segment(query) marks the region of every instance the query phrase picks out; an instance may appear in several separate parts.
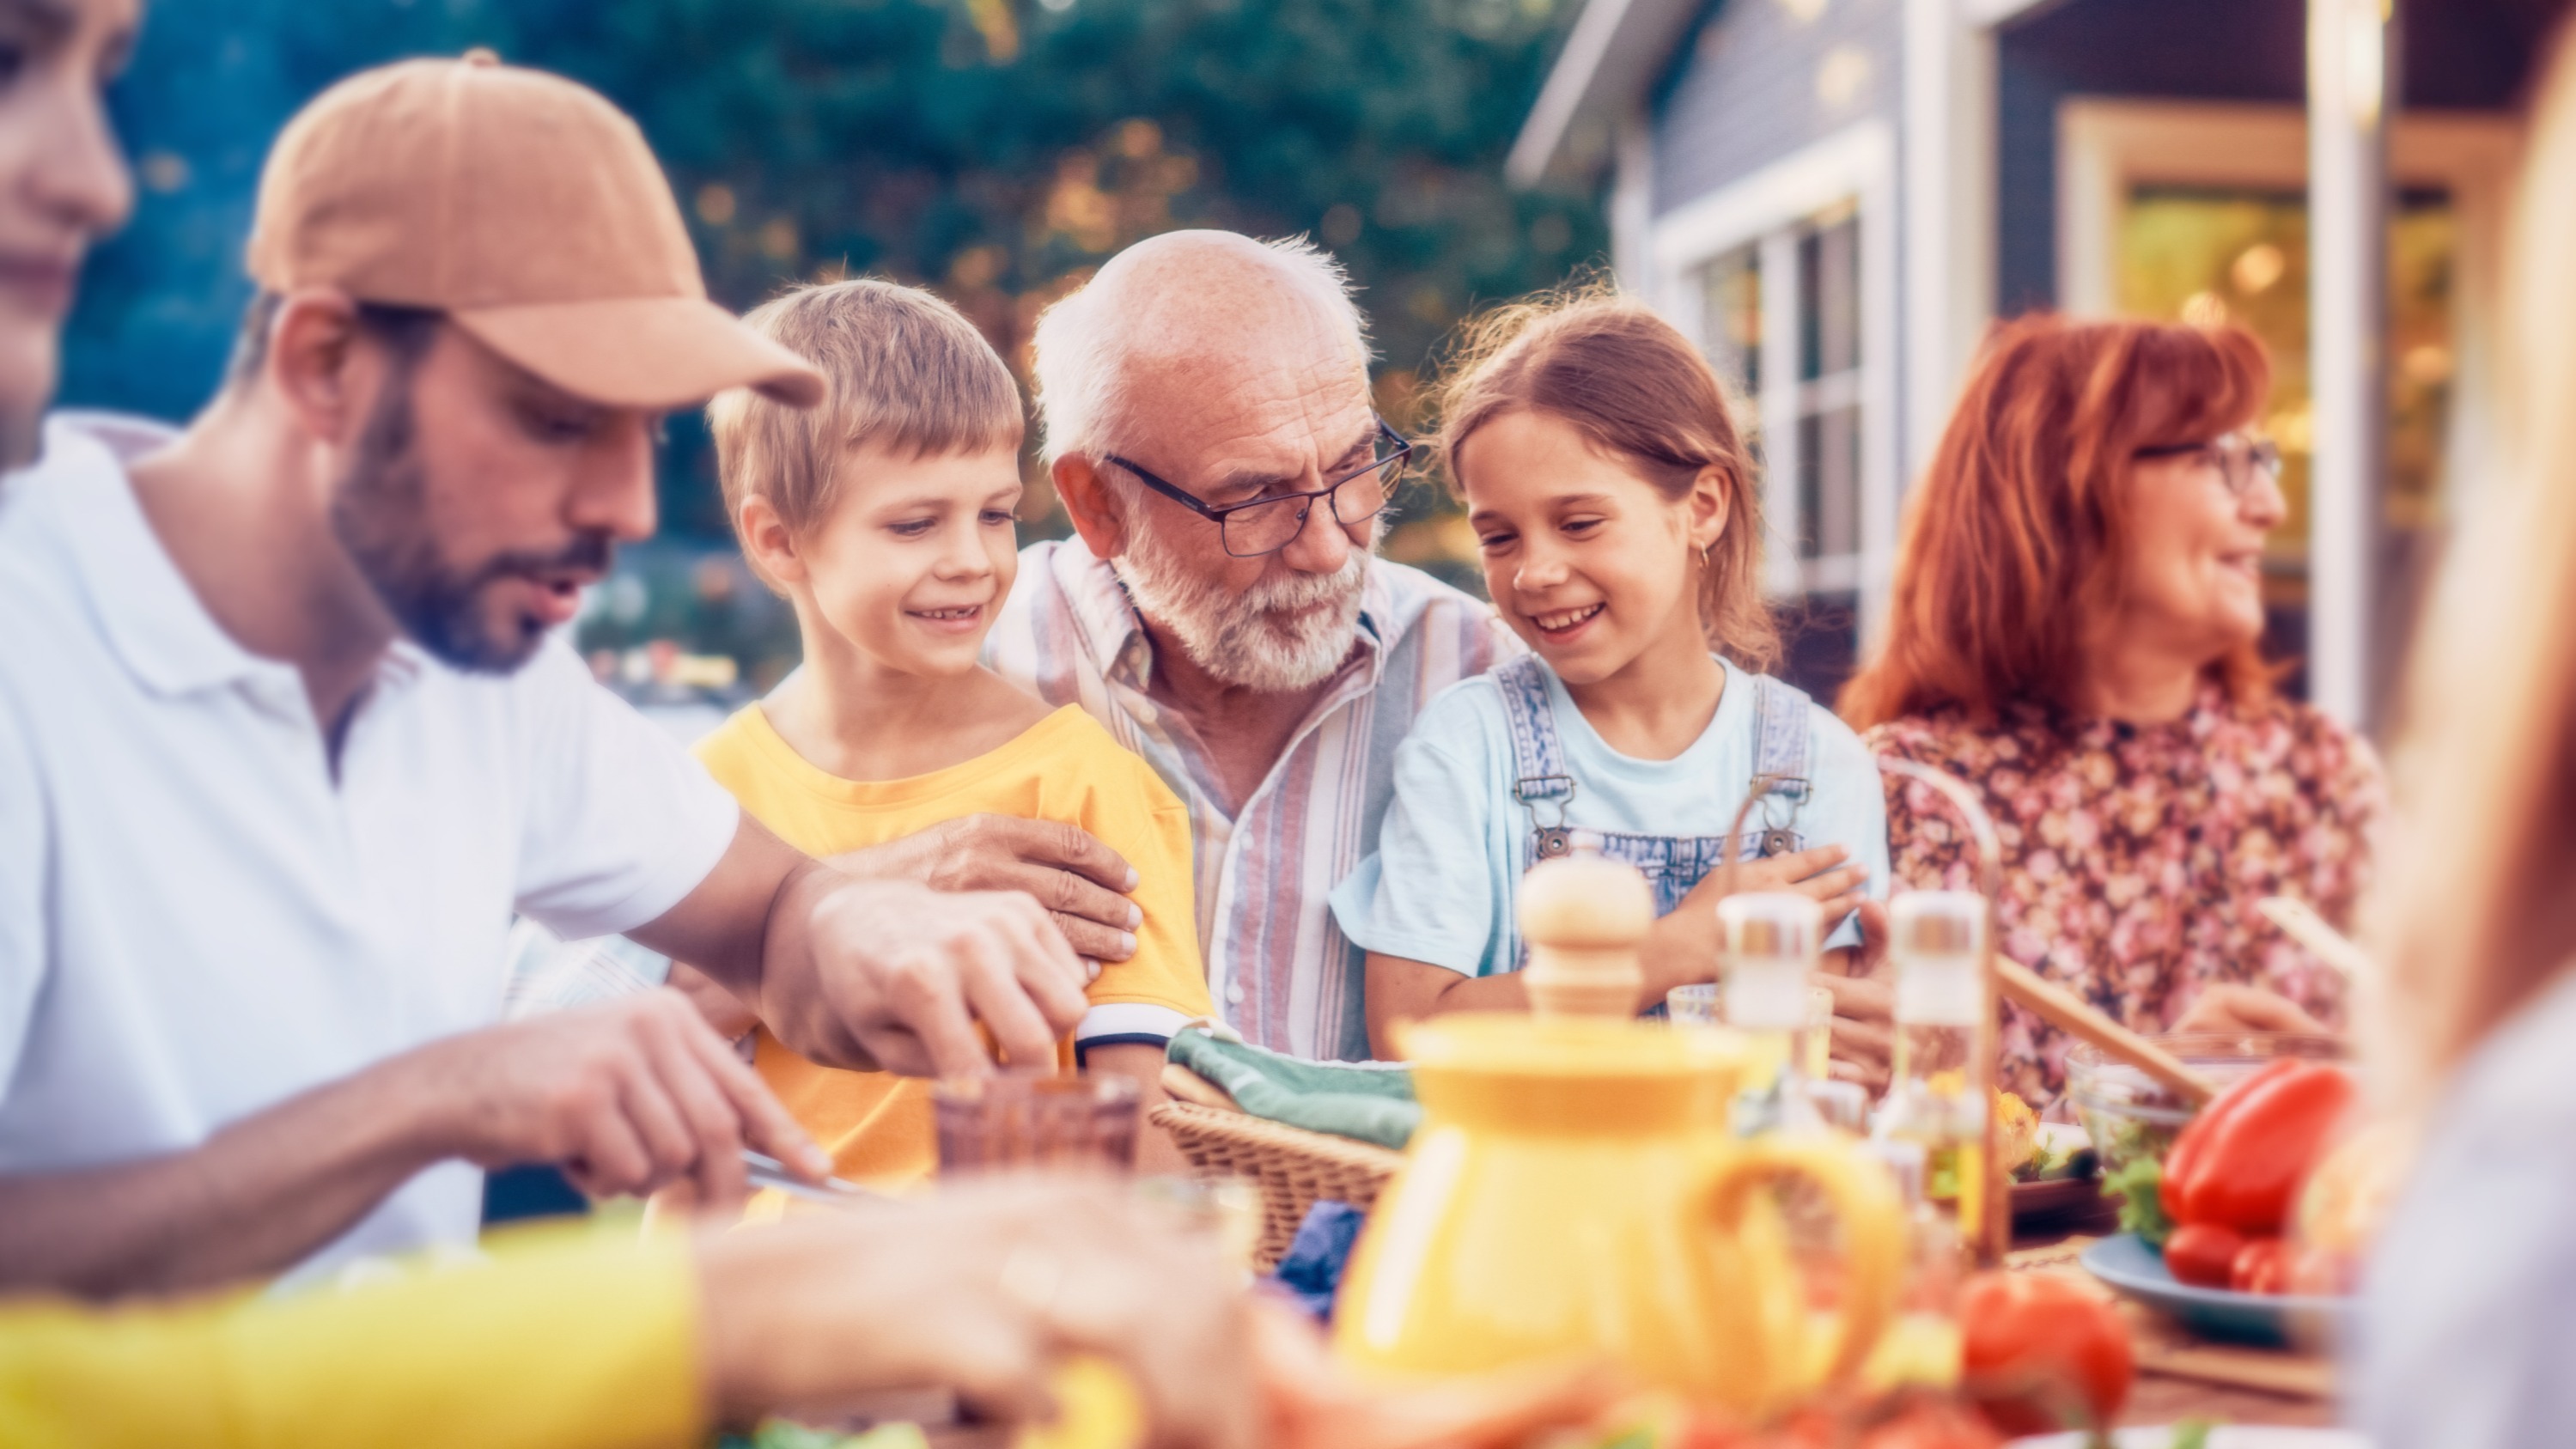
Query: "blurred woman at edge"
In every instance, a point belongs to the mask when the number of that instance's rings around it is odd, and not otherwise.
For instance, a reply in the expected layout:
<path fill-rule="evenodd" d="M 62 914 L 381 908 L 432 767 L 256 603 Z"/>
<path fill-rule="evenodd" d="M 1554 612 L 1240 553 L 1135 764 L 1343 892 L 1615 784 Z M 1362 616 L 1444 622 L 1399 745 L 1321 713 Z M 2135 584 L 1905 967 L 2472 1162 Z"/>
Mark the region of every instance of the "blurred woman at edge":
<path fill-rule="evenodd" d="M 2576 942 L 2576 271 L 2567 264 L 2576 225 L 2576 29 L 2562 30 L 2536 111 L 2510 243 L 2505 316 L 2508 469 L 2464 519 L 2411 665 L 2404 744 L 2397 757 L 2401 813 L 2377 946 L 2391 973 L 2387 1009 L 2370 1011 L 2383 1082 L 2396 1105 L 2425 1114 L 2422 1153 L 2366 1278 L 2356 1413 L 2379 1445 L 2476 1449 L 2567 1444 L 2576 1426 L 2576 1210 Z"/>
<path fill-rule="evenodd" d="M 2260 574 L 2265 537 L 2284 515 L 2277 450 L 2251 432 L 2270 393 L 2269 359 L 2243 329 L 2041 317 L 2006 322 L 1990 335 L 1905 520 L 1885 645 L 1844 688 L 1839 708 L 1875 751 L 1939 768 L 1974 786 L 1998 827 L 2006 859 L 1997 931 L 2003 952 L 2139 1030 L 2322 1030 L 2342 1013 L 2341 979 L 2261 918 L 2254 903 L 2273 893 L 2302 898 L 2339 925 L 2348 921 L 2368 876 L 2370 827 L 2383 808 L 2380 770 L 2368 744 L 2317 711 L 2278 696 L 2258 648 L 2264 617 Z M 1926 786 L 1887 778 L 1893 880 L 1916 887 L 1974 888 L 1974 853 L 1952 810 Z M 2066 1037 L 2008 1004 L 1999 1082 L 2042 1107 L 2064 1091 Z M 1840 984 L 1839 1051 L 1874 1050 L 1884 984 Z"/>

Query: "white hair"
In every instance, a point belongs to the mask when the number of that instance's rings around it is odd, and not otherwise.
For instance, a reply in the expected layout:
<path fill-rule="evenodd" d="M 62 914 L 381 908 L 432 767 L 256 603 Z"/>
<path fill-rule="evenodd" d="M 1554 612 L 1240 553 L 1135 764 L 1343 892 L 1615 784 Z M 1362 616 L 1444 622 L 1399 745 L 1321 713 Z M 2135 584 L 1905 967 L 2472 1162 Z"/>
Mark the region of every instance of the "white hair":
<path fill-rule="evenodd" d="M 1115 425 L 1124 397 L 1128 360 L 1139 344 L 1139 316 L 1149 309 L 1148 298 L 1134 295 L 1131 275 L 1173 247 L 1218 247 L 1257 262 L 1345 330 L 1362 367 L 1371 355 L 1366 325 L 1345 267 L 1304 235 L 1262 241 L 1220 230 L 1167 233 L 1138 243 L 1113 258 L 1085 285 L 1049 306 L 1038 318 L 1031 342 L 1044 461 L 1108 450 L 1105 432 Z"/>

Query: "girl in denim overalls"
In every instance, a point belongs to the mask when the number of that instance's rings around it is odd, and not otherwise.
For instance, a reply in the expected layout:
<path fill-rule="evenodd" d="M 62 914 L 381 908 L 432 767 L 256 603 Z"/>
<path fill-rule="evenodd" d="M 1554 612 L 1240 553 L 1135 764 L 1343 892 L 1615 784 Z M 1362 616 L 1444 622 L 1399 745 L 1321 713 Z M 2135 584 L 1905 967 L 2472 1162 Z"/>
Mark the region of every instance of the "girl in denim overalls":
<path fill-rule="evenodd" d="M 1777 653 L 1777 638 L 1760 594 L 1758 487 L 1717 378 L 1684 337 L 1641 305 L 1598 293 L 1507 307 L 1472 324 L 1463 363 L 1443 388 L 1441 449 L 1467 508 L 1497 613 L 1533 652 L 1448 690 L 1424 709 L 1394 761 L 1393 797 L 1372 856 L 1331 895 L 1336 921 L 1366 956 L 1366 1014 L 1376 1054 L 1391 1056 L 1390 1021 L 1459 1009 L 1525 1009 L 1513 894 L 1533 862 L 1586 843 L 1645 872 L 1661 916 L 1644 950 L 1643 1013 L 1676 985 L 1714 979 L 1724 840 L 1739 804 L 1752 795 L 1736 889 L 1795 889 L 1824 902 L 1840 970 L 1861 941 L 1860 909 L 1887 877 L 1884 802 L 1875 765 L 1851 731 L 1793 687 L 1757 671 Z"/>

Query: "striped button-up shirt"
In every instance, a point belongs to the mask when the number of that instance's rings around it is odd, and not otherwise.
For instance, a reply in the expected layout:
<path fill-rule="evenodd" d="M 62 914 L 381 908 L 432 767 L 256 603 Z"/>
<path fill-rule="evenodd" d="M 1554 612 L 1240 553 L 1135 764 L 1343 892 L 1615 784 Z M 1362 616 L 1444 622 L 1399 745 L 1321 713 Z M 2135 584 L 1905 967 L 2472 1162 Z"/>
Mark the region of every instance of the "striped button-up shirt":
<path fill-rule="evenodd" d="M 1358 624 L 1359 648 L 1304 720 L 1238 815 L 1225 812 L 1213 768 L 1188 728 L 1148 696 L 1153 647 L 1121 582 L 1077 539 L 1035 544 L 1023 551 L 1017 582 L 987 641 L 986 663 L 1054 704 L 1077 703 L 1150 763 L 1190 809 L 1199 934 L 1213 998 L 1232 1025 L 1257 1044 L 1309 1058 L 1357 1060 L 1369 1055 L 1363 1003 L 1363 954 L 1344 937 L 1328 909 L 1327 894 L 1371 849 L 1390 799 L 1393 755 L 1419 712 L 1439 692 L 1522 649 L 1487 605 L 1415 569 L 1377 558 L 1369 565 Z"/>

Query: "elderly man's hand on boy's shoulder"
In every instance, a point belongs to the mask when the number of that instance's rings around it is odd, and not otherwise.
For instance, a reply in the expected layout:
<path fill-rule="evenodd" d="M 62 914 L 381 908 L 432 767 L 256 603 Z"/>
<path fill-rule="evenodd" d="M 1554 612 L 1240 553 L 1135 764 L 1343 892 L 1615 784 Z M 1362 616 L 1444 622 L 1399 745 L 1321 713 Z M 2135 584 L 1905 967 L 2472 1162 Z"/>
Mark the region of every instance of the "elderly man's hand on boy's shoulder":
<path fill-rule="evenodd" d="M 1133 956 L 1142 912 L 1124 893 L 1138 885 L 1137 872 L 1125 859 L 1085 831 L 1066 823 L 979 813 L 952 820 L 883 845 L 835 857 L 829 863 L 847 873 L 866 877 L 910 879 L 943 891 L 1018 891 L 1045 907 L 1074 952 L 1096 961 L 1121 961 Z"/>

